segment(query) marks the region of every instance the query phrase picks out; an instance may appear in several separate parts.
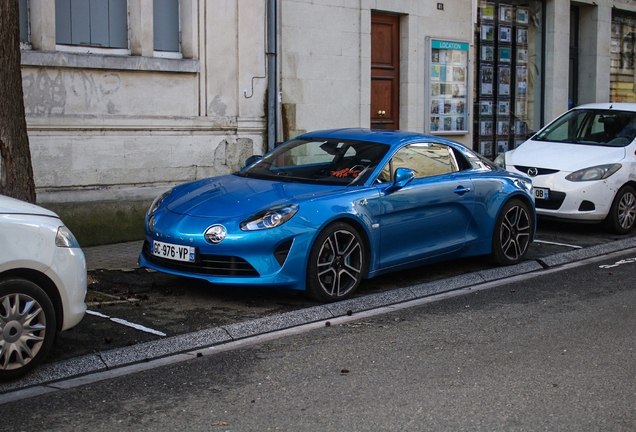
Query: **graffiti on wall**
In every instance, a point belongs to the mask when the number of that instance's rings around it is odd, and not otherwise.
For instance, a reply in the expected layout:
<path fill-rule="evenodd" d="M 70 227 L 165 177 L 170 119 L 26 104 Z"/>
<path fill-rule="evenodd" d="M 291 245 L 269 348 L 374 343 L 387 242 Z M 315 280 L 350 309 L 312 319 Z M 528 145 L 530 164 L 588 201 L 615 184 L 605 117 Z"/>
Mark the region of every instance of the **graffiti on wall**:
<path fill-rule="evenodd" d="M 26 114 L 34 116 L 52 116 L 68 114 L 116 114 L 117 110 L 113 101 L 113 96 L 121 88 L 121 77 L 117 74 L 111 73 L 99 75 L 86 73 L 82 71 L 76 72 L 57 71 L 53 74 L 43 68 L 34 72 L 23 74 L 23 84 Z"/>

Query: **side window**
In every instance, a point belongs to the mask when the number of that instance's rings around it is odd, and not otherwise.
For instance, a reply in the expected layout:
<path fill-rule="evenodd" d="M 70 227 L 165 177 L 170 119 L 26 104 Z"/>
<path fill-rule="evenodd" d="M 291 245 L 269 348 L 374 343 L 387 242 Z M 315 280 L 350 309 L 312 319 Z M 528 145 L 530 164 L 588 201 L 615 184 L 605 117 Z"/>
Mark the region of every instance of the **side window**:
<path fill-rule="evenodd" d="M 421 178 L 451 173 L 459 171 L 459 167 L 455 155 L 449 147 L 443 144 L 431 143 L 420 143 L 409 145 L 401 148 L 383 168 L 379 178 L 381 182 L 391 181 L 394 171 L 401 167 L 413 169 L 416 178 Z"/>
<path fill-rule="evenodd" d="M 180 32 L 179 23 L 179 0 L 153 0 L 153 38 L 155 51 L 176 52 L 180 52 L 180 43 L 179 36 Z"/>
<path fill-rule="evenodd" d="M 29 18 L 28 13 L 27 0 L 19 0 L 19 14 L 20 36 L 20 43 L 29 43 L 28 30 L 28 20 Z"/>
<path fill-rule="evenodd" d="M 56 43 L 70 45 L 93 46 L 107 48 L 128 48 L 127 0 L 55 0 Z"/>

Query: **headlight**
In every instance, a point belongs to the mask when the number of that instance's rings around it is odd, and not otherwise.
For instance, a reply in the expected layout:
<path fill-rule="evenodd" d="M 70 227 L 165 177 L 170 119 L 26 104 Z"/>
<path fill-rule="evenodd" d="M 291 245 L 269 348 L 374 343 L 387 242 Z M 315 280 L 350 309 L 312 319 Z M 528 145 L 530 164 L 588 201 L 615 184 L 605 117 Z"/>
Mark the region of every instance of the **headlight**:
<path fill-rule="evenodd" d="M 165 192 L 155 199 L 151 205 L 147 213 L 149 215 L 155 212 L 162 203 L 166 198 L 168 196 L 172 193 L 173 189 L 169 189 L 169 190 Z"/>
<path fill-rule="evenodd" d="M 56 246 L 60 247 L 69 248 L 80 248 L 79 244 L 74 236 L 70 230 L 66 226 L 62 226 L 58 228 L 56 236 L 55 241 Z"/>
<path fill-rule="evenodd" d="M 620 169 L 623 166 L 620 164 L 609 164 L 605 165 L 601 165 L 580 170 L 572 173 L 565 177 L 567 180 L 575 182 L 587 181 L 591 181 L 605 179 L 609 177 Z"/>
<path fill-rule="evenodd" d="M 495 165 L 499 167 L 504 169 L 506 168 L 505 157 L 505 153 L 501 153 L 495 158 L 494 163 Z"/>
<path fill-rule="evenodd" d="M 299 206 L 295 204 L 291 204 L 287 205 L 283 205 L 274 207 L 258 213 L 241 222 L 240 226 L 241 230 L 246 231 L 262 230 L 276 227 L 281 225 L 290 219 L 298 210 Z"/>

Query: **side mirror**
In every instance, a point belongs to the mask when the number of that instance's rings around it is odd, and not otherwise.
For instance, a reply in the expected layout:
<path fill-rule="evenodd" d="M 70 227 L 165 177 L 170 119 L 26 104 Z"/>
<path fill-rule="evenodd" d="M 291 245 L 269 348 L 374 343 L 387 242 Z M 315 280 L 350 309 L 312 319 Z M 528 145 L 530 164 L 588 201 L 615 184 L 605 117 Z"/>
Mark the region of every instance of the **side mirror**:
<path fill-rule="evenodd" d="M 262 155 L 252 155 L 245 160 L 245 163 L 244 168 L 245 168 L 251 165 L 257 161 L 261 159 L 262 159 Z"/>
<path fill-rule="evenodd" d="M 394 176 L 395 180 L 393 188 L 397 189 L 401 188 L 405 186 L 415 178 L 415 174 L 412 169 L 408 168 L 401 167 L 396 169 Z"/>

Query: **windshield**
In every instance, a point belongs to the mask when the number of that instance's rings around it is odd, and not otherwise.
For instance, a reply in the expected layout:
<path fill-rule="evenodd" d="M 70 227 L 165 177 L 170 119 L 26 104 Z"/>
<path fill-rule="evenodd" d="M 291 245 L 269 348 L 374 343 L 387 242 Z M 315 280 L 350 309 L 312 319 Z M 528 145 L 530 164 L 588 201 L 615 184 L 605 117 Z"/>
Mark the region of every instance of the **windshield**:
<path fill-rule="evenodd" d="M 580 109 L 570 111 L 535 136 L 532 140 L 616 147 L 623 147 L 631 143 L 636 136 L 636 113 L 627 111 L 606 110 L 598 109 Z"/>
<path fill-rule="evenodd" d="M 389 145 L 359 141 L 335 140 L 311 140 L 297 139 L 280 146 L 254 164 L 237 174 L 246 177 L 282 181 L 318 184 L 357 185 L 364 184 L 382 159 L 389 149 Z"/>

